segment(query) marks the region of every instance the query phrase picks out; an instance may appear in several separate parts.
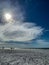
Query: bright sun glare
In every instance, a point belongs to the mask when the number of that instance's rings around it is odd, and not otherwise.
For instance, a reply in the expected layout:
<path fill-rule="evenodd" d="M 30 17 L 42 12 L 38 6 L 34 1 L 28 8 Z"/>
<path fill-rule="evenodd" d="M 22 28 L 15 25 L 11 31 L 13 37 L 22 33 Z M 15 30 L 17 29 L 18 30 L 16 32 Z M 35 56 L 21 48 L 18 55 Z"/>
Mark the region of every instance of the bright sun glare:
<path fill-rule="evenodd" d="M 11 20 L 12 17 L 10 13 L 5 13 L 4 16 L 7 21 Z"/>

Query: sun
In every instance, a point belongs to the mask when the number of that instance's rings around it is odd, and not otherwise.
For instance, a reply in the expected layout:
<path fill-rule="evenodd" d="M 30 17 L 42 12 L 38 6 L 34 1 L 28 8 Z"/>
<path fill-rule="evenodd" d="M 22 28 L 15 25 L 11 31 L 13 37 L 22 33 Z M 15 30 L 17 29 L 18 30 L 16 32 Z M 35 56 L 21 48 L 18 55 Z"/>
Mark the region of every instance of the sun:
<path fill-rule="evenodd" d="M 5 17 L 7 20 L 11 19 L 11 16 L 8 12 L 7 14 L 6 12 Z"/>
<path fill-rule="evenodd" d="M 4 15 L 4 19 L 7 21 L 11 21 L 12 17 L 13 16 L 9 13 L 5 13 Z"/>
<path fill-rule="evenodd" d="M 6 20 L 10 20 L 11 18 L 11 14 L 9 13 L 5 13 L 5 15 L 4 15 Z"/>

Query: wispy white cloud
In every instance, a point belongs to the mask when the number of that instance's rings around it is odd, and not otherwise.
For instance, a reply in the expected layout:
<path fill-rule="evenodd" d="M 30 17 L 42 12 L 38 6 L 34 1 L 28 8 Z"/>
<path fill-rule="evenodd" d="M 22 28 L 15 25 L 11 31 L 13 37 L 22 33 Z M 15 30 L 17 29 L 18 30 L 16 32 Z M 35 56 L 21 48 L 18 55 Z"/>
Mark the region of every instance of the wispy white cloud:
<path fill-rule="evenodd" d="M 10 0 L 3 0 L 5 1 L 1 1 L 0 4 L 0 13 L 2 17 L 3 15 L 2 20 L 2 22 L 6 22 L 4 19 L 4 13 L 11 13 L 13 17 L 13 19 L 17 21 L 17 24 L 20 20 L 22 22 L 24 19 L 24 11 L 21 11 L 21 5 L 20 7 L 17 0 L 15 3 L 15 4 L 14 6 Z"/>
<path fill-rule="evenodd" d="M 0 38 L 4 40 L 10 41 L 10 40 L 15 40 L 15 41 L 29 41 L 29 40 L 36 39 L 37 37 L 40 36 L 42 33 L 43 32 L 43 29 L 40 27 L 35 25 L 33 25 L 32 28 L 29 22 L 29 23 L 26 25 L 26 23 L 22 23 L 22 24 L 7 23 L 9 24 L 3 25 L 3 26 L 0 26 L 1 30 L 0 30 Z M 28 27 L 28 26 L 30 26 Z M 32 23 L 33 24 L 33 23 Z M 25 26 L 24 25 L 25 25 Z M 29 28 L 30 27 L 30 28 Z"/>

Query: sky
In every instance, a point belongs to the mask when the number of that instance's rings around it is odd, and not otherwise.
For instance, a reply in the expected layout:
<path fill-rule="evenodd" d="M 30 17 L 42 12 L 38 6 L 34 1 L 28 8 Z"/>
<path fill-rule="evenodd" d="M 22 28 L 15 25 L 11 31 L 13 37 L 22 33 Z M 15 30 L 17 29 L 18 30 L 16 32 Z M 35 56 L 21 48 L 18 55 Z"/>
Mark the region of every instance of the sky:
<path fill-rule="evenodd" d="M 0 47 L 4 47 L 2 46 L 6 47 L 10 47 L 21 48 L 49 48 L 49 0 L 0 0 Z"/>

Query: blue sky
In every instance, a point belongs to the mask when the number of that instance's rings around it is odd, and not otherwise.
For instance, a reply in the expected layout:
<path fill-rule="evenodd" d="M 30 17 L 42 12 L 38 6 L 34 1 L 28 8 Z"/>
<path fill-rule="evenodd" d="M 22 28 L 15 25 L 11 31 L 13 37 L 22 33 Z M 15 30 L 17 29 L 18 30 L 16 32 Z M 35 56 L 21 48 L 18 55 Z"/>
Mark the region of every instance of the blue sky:
<path fill-rule="evenodd" d="M 49 48 L 49 1 L 47 0 L 0 0 L 0 47 L 5 46 L 5 47 L 9 47 L 24 48 Z"/>

